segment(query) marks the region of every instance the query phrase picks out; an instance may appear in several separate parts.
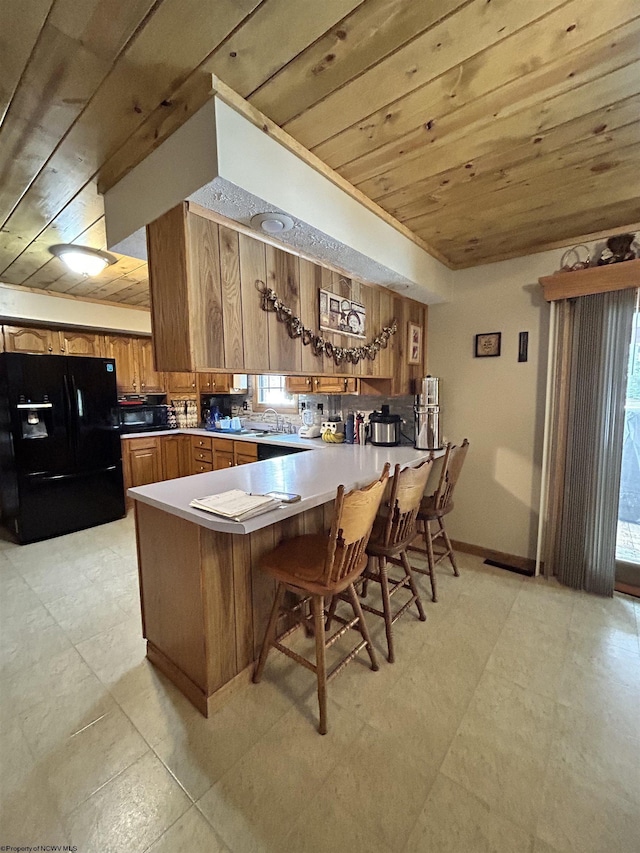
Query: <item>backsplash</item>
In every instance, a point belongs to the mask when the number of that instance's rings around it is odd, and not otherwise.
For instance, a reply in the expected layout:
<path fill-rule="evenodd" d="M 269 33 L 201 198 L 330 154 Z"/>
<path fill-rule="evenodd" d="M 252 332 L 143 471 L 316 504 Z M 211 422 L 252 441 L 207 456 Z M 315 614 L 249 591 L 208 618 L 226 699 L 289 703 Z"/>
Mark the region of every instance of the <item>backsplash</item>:
<path fill-rule="evenodd" d="M 315 411 L 319 403 L 323 406 L 323 415 L 325 419 L 331 416 L 340 415 L 344 421 L 350 412 L 363 414 L 366 420 L 372 411 L 381 409 L 382 404 L 388 404 L 392 414 L 398 414 L 403 422 L 401 426 L 403 436 L 402 443 L 413 444 L 414 438 L 414 397 L 409 395 L 387 398 L 376 395 L 323 395 L 311 394 L 298 396 L 299 412 L 279 415 L 278 421 L 287 430 L 296 431 L 302 423 L 301 409 L 302 405 Z M 254 411 L 252 407 L 252 397 L 248 396 L 241 401 L 234 396 L 234 402 L 231 406 L 231 415 L 249 419 L 253 421 L 275 421 L 274 415 L 268 412 L 266 416 L 260 411 Z"/>

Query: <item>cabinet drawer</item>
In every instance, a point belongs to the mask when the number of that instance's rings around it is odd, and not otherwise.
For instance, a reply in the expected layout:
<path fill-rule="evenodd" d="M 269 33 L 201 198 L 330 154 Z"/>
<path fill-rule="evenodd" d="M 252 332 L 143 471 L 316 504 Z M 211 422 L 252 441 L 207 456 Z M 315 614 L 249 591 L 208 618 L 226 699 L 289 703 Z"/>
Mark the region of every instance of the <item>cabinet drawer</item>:
<path fill-rule="evenodd" d="M 213 454 L 211 450 L 201 449 L 197 449 L 193 448 L 193 459 L 198 462 L 213 462 Z"/>
<path fill-rule="evenodd" d="M 228 452 L 233 453 L 234 442 L 229 439 L 222 439 L 215 438 L 213 441 L 213 450 L 219 452 Z"/>
<path fill-rule="evenodd" d="M 192 460 L 192 473 L 195 474 L 206 472 L 210 472 L 213 470 L 213 466 L 212 462 Z"/>
<path fill-rule="evenodd" d="M 193 451 L 197 451 L 202 450 L 212 451 L 212 439 L 207 437 L 195 436 L 191 436 L 191 444 Z"/>
<path fill-rule="evenodd" d="M 146 449 L 159 449 L 161 437 L 138 437 L 140 438 L 122 439 L 122 450 L 124 451 L 133 452 Z"/>

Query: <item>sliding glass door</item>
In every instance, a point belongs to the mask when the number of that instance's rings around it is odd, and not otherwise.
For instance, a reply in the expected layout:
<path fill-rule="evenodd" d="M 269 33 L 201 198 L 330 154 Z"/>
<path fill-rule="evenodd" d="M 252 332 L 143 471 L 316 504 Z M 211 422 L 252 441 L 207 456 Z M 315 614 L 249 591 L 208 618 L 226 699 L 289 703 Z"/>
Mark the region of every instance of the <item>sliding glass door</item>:
<path fill-rule="evenodd" d="M 616 588 L 640 596 L 640 313 L 635 311 L 630 353 L 625 414 L 617 539 L 616 546 Z"/>

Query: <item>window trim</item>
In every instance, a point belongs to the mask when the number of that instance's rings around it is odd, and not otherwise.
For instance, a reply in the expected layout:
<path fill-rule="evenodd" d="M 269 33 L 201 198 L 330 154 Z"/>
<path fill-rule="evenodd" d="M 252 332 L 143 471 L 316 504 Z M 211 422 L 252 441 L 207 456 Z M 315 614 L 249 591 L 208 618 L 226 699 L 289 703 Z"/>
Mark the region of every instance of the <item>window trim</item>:
<path fill-rule="evenodd" d="M 259 401 L 259 379 L 261 375 L 281 376 L 286 384 L 286 376 L 283 374 L 260 374 L 254 376 L 252 392 L 252 410 L 256 412 L 264 411 L 267 409 L 273 409 L 279 413 L 289 415 L 294 414 L 298 414 L 298 394 L 292 395 L 293 399 L 291 406 L 281 405 L 276 405 L 261 403 Z"/>

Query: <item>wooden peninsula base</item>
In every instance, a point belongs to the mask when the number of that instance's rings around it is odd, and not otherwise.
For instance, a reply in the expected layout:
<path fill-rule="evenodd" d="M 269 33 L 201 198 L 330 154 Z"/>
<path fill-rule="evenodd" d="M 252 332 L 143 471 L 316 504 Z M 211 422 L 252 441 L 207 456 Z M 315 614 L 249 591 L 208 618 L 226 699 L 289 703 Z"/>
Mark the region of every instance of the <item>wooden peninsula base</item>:
<path fill-rule="evenodd" d="M 332 501 L 245 535 L 234 535 L 209 529 L 139 501 L 135 501 L 143 634 L 147 641 L 147 656 L 206 717 L 234 689 L 249 681 L 265 630 L 275 591 L 274 582 L 257 568 L 258 558 L 284 540 L 304 533 L 315 533 L 329 529 L 333 511 Z"/>

